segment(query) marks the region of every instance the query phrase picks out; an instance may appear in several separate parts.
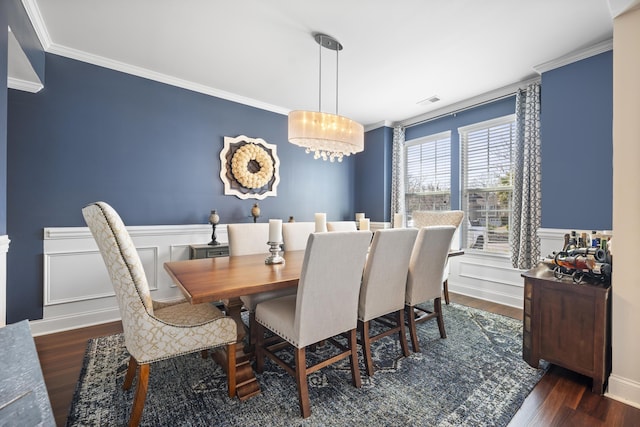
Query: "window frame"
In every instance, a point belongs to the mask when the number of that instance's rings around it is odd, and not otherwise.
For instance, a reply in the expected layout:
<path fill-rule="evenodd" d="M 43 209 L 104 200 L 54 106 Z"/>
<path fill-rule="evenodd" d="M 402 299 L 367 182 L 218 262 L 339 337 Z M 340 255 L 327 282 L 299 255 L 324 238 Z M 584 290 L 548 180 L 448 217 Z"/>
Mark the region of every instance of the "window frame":
<path fill-rule="evenodd" d="M 460 188 L 461 208 L 465 213 L 465 219 L 461 231 L 463 246 L 466 251 L 509 257 L 511 251 L 509 243 L 510 239 L 510 233 L 511 217 L 513 209 L 512 202 L 514 186 L 513 179 L 516 132 L 516 114 L 511 114 L 457 128 L 458 132 L 460 148 Z M 469 163 L 468 154 L 468 136 L 472 133 L 498 127 L 504 125 L 510 125 L 509 169 L 507 173 L 511 174 L 511 183 L 507 186 L 502 185 L 494 186 L 469 187 L 468 182 L 469 175 L 468 170 Z M 490 227 L 496 226 L 489 224 L 488 214 L 485 218 L 485 224 L 480 226 L 480 230 L 473 230 L 471 223 L 468 192 L 468 191 L 494 193 L 498 191 L 509 191 L 507 215 L 507 234 L 506 251 L 492 250 L 488 248 Z M 474 247 L 469 244 L 469 236 L 470 232 L 477 232 L 482 234 L 484 241 L 483 248 Z"/>
<path fill-rule="evenodd" d="M 453 180 L 451 164 L 452 158 L 452 130 L 447 130 L 438 133 L 420 137 L 411 140 L 405 141 L 403 152 L 404 172 L 404 189 L 403 189 L 405 200 L 405 215 L 409 226 L 411 222 L 411 212 L 408 207 L 407 198 L 408 194 L 443 195 L 448 195 L 448 209 L 451 209 L 451 200 L 452 188 L 451 188 Z M 429 191 L 422 193 L 407 193 L 409 177 L 408 172 L 409 169 L 408 156 L 409 147 L 420 146 L 431 143 L 436 143 L 442 140 L 448 140 L 448 159 L 447 168 L 449 172 L 448 175 L 448 190 L 433 191 Z"/>

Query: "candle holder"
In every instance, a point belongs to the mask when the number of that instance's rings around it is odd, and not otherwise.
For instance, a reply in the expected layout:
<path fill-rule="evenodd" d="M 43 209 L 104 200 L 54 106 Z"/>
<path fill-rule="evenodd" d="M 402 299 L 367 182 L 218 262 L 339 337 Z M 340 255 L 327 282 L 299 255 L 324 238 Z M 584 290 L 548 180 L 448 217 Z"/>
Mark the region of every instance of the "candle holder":
<path fill-rule="evenodd" d="M 280 254 L 282 242 L 266 242 L 270 246 L 269 250 L 270 254 L 265 260 L 265 264 L 269 265 L 274 264 L 284 264 L 285 260 Z"/>
<path fill-rule="evenodd" d="M 212 239 L 210 243 L 209 241 L 209 245 L 214 246 L 220 245 L 221 244 L 217 241 L 216 232 L 216 227 L 219 222 L 220 219 L 218 214 L 216 210 L 212 210 L 209 217 L 209 222 L 212 226 L 212 233 L 211 237 Z"/>

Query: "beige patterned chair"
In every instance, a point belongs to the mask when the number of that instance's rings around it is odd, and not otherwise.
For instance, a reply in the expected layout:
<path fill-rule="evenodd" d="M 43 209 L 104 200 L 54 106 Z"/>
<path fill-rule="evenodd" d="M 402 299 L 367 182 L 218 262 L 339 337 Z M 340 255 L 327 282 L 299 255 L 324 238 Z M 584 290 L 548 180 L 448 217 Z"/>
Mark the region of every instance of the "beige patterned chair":
<path fill-rule="evenodd" d="M 310 234 L 315 232 L 315 222 L 293 222 L 291 223 L 283 223 L 282 226 L 283 241 L 284 243 L 283 247 L 285 251 L 292 251 L 305 250 L 308 238 Z"/>
<path fill-rule="evenodd" d="M 464 217 L 464 212 L 460 210 L 453 210 L 451 211 L 416 211 L 412 212 L 412 218 L 415 227 L 419 228 L 427 226 L 442 225 L 451 225 L 457 228 L 452 238 L 450 249 L 455 250 L 460 250 L 460 241 L 459 237 L 460 225 Z M 443 275 L 443 291 L 446 305 L 450 303 L 448 284 L 448 279 L 450 270 L 448 261 L 447 261 Z"/>
<path fill-rule="evenodd" d="M 394 333 L 398 333 L 404 357 L 410 356 L 406 337 L 404 311 L 405 293 L 409 262 L 418 231 L 414 228 L 380 229 L 375 232 L 364 271 L 359 297 L 358 322 L 361 334 L 361 342 L 367 373 L 371 377 L 374 373 L 373 362 L 371 352 L 371 343 Z M 373 319 L 388 327 L 383 332 L 370 337 L 370 324 Z M 396 324 L 391 324 L 387 319 L 382 317 L 395 312 Z"/>
<path fill-rule="evenodd" d="M 269 239 L 269 223 L 242 223 L 240 224 L 227 224 L 229 251 L 230 256 L 237 256 L 259 254 L 264 253 L 266 259 L 269 253 L 269 247 L 267 243 Z M 240 299 L 249 313 L 249 343 L 251 347 L 255 342 L 255 309 L 258 303 L 269 299 L 287 295 L 295 294 L 296 290 L 293 288 L 259 293 L 240 297 Z"/>
<path fill-rule="evenodd" d="M 313 233 L 309 238 L 305 253 L 297 294 L 262 302 L 256 308 L 256 322 L 260 325 L 256 345 L 256 370 L 260 373 L 263 369 L 265 356 L 271 358 L 296 379 L 301 414 L 304 419 L 311 413 L 307 379 L 309 374 L 344 358 L 349 358 L 353 384 L 357 387 L 362 386 L 358 365 L 356 334 L 359 290 L 367 251 L 371 240 L 371 232 L 349 232 Z M 306 362 L 306 347 L 327 339 L 329 343 L 337 344 L 330 338 L 347 332 L 349 345 L 345 347 L 337 342 L 341 352 L 330 358 L 307 368 Z M 294 347 L 294 367 L 278 356 L 278 349 L 282 349 L 282 341 L 272 345 L 263 338 L 265 327 Z"/>
<path fill-rule="evenodd" d="M 331 221 L 327 223 L 327 231 L 331 232 L 338 231 L 357 231 L 357 226 L 355 221 Z"/>
<path fill-rule="evenodd" d="M 127 391 L 131 386 L 138 370 L 137 383 L 129 426 L 138 425 L 142 416 L 148 384 L 150 364 L 165 359 L 226 345 L 228 359 L 226 367 L 229 397 L 234 397 L 236 388 L 235 363 L 235 344 L 237 337 L 235 320 L 225 316 L 211 304 L 192 305 L 184 300 L 172 303 L 160 303 L 152 300 L 144 269 L 136 249 L 120 217 L 112 207 L 103 202 L 95 202 L 81 209 L 83 216 L 92 233 L 104 260 L 113 286 L 121 315 L 126 347 L 130 355 L 129 364 L 123 387 Z"/>
<path fill-rule="evenodd" d="M 409 264 L 406 288 L 405 304 L 407 308 L 411 340 L 414 352 L 420 352 L 417 336 L 416 322 L 422 322 L 436 317 L 441 337 L 446 338 L 441 302 L 442 290 L 442 276 L 447 259 L 452 237 L 455 230 L 455 226 L 431 226 L 421 228 L 418 233 Z M 433 312 L 415 306 L 433 300 Z M 426 314 L 416 319 L 416 310 Z"/>

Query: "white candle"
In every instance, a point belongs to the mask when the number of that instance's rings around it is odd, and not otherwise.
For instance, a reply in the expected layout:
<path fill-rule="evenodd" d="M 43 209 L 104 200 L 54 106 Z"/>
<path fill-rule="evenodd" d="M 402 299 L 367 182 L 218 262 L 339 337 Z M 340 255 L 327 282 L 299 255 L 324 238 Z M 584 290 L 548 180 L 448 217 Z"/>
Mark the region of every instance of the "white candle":
<path fill-rule="evenodd" d="M 315 232 L 325 232 L 327 231 L 326 224 L 326 213 L 315 213 Z"/>
<path fill-rule="evenodd" d="M 269 219 L 269 242 L 280 243 L 282 242 L 282 220 L 278 219 Z"/>
<path fill-rule="evenodd" d="M 401 213 L 395 213 L 394 215 L 393 224 L 393 228 L 402 228 L 404 225 L 403 214 Z"/>
<path fill-rule="evenodd" d="M 361 218 L 359 222 L 359 230 L 363 231 L 368 230 L 369 230 L 370 226 L 370 219 L 368 218 Z"/>
<path fill-rule="evenodd" d="M 355 213 L 355 221 L 359 223 L 360 220 L 364 218 L 365 218 L 365 214 L 363 213 Z"/>

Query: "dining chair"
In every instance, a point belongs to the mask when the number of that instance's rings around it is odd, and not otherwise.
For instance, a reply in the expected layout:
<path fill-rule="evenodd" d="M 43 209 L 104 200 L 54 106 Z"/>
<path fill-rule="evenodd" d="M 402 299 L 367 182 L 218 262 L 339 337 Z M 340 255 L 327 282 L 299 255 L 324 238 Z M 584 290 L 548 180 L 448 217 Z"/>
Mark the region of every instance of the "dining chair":
<path fill-rule="evenodd" d="M 283 249 L 286 251 L 296 251 L 305 249 L 309 235 L 315 232 L 315 222 L 294 222 L 290 223 L 282 223 Z"/>
<path fill-rule="evenodd" d="M 340 231 L 357 231 L 356 221 L 328 221 L 327 224 L 327 231 L 331 232 Z"/>
<path fill-rule="evenodd" d="M 452 250 L 460 250 L 460 237 L 459 239 L 460 225 L 464 217 L 464 212 L 460 210 L 452 210 L 450 211 L 416 211 L 412 212 L 412 218 L 415 227 L 419 228 L 427 226 L 440 225 L 451 225 L 457 227 L 452 238 L 450 248 Z M 448 279 L 450 271 L 450 268 L 448 260 L 447 261 L 443 275 L 443 292 L 446 304 L 450 303 L 448 284 Z"/>
<path fill-rule="evenodd" d="M 296 295 L 292 295 L 261 302 L 256 308 L 256 320 L 259 329 L 256 347 L 256 370 L 262 373 L 265 357 L 269 357 L 296 379 L 301 415 L 306 419 L 311 413 L 307 379 L 308 375 L 339 360 L 349 358 L 352 381 L 355 387 L 361 387 L 361 379 L 358 366 L 357 343 L 356 335 L 359 291 L 366 255 L 371 239 L 371 232 L 350 232 L 314 233 L 309 236 Z M 307 368 L 305 348 L 323 340 L 334 345 L 341 351 L 328 359 Z M 294 367 L 277 354 L 283 349 L 283 344 L 294 346 Z M 274 344 L 264 338 L 265 328 L 283 340 Z M 332 338 L 343 333 L 347 334 L 347 345 Z"/>
<path fill-rule="evenodd" d="M 108 270 L 120 311 L 126 348 L 130 356 L 127 371 L 122 389 L 129 390 L 137 373 L 137 383 L 129 425 L 138 426 L 142 416 L 149 380 L 150 364 L 159 361 L 190 353 L 226 346 L 227 358 L 226 368 L 229 398 L 236 394 L 236 381 L 235 344 L 237 337 L 236 323 L 232 318 L 224 316 L 213 304 L 190 304 L 183 299 L 175 302 L 157 302 L 152 299 L 144 269 L 134 244 L 119 215 L 111 206 L 103 202 L 95 202 L 81 209 L 83 216 L 96 242 Z"/>
<path fill-rule="evenodd" d="M 442 276 L 447 259 L 452 237 L 456 227 L 448 226 L 434 226 L 424 227 L 419 230 L 411 255 L 407 277 L 405 301 L 412 345 L 414 352 L 420 352 L 419 347 L 416 328 L 416 324 L 436 317 L 441 338 L 446 338 L 441 302 L 442 290 Z M 433 299 L 433 312 L 416 306 Z M 416 310 L 425 314 L 416 319 Z"/>
<path fill-rule="evenodd" d="M 381 229 L 375 232 L 366 262 L 359 296 L 358 321 L 361 337 L 361 343 L 367 374 L 373 377 L 374 369 L 371 351 L 371 343 L 398 332 L 402 352 L 405 357 L 409 356 L 409 351 L 406 336 L 404 314 L 405 293 L 409 263 L 418 230 L 413 228 Z M 375 335 L 371 335 L 370 324 L 373 319 L 387 328 Z M 390 323 L 386 316 L 390 314 L 395 314 L 395 324 Z"/>
<path fill-rule="evenodd" d="M 264 253 L 266 258 L 268 254 L 269 227 L 269 223 L 241 223 L 237 224 L 228 224 L 227 227 L 229 250 L 229 255 L 233 256 L 250 255 Z M 297 291 L 293 288 L 274 291 L 270 291 L 239 297 L 249 314 L 249 345 L 252 346 L 255 342 L 255 309 L 258 303 L 269 299 L 293 294 Z"/>

